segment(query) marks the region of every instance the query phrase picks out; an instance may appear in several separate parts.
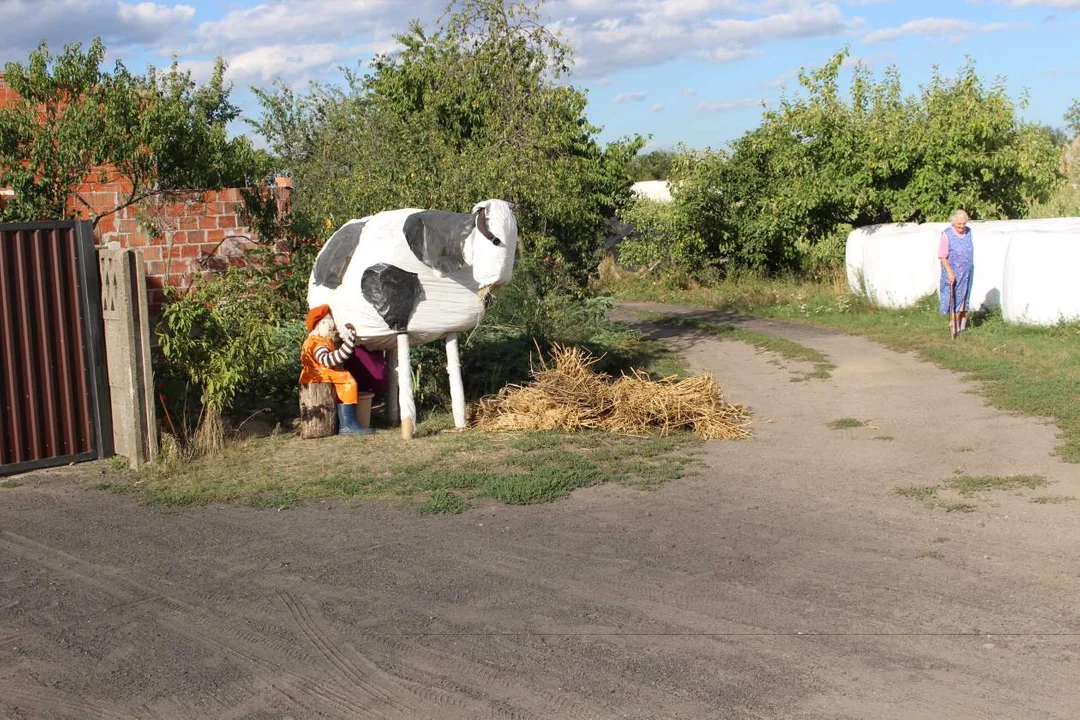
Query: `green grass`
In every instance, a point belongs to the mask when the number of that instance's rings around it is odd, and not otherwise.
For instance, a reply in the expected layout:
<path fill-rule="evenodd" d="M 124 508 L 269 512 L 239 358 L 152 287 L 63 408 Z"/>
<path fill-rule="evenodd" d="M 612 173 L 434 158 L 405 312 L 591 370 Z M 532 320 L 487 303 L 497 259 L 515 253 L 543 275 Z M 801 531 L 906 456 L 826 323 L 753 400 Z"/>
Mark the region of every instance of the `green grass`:
<path fill-rule="evenodd" d="M 988 475 L 971 475 L 964 474 L 951 477 L 944 485 L 957 491 L 962 495 L 969 496 L 979 492 L 1010 490 L 1023 488 L 1034 489 L 1047 486 L 1048 482 L 1044 477 L 1035 475 L 992 476 Z"/>
<path fill-rule="evenodd" d="M 882 434 L 884 435 L 877 435 L 872 438 L 873 440 L 884 441 L 893 441 L 895 440 L 894 436 Z"/>
<path fill-rule="evenodd" d="M 942 503 L 941 506 L 947 513 L 956 512 L 971 513 L 978 507 L 976 505 L 962 502 L 952 502 L 950 503 Z"/>
<path fill-rule="evenodd" d="M 862 427 L 866 424 L 859 419 L 847 417 L 849 418 L 839 418 L 828 423 L 828 427 L 834 429 L 857 428 Z"/>
<path fill-rule="evenodd" d="M 445 431 L 446 419 L 436 415 L 420 424 L 413 441 L 403 441 L 397 431 L 382 431 L 365 438 L 339 436 L 310 441 L 282 435 L 230 444 L 222 454 L 183 463 L 161 463 L 137 473 L 119 472 L 91 486 L 97 489 L 131 494 L 148 503 L 165 506 L 179 506 L 226 502 L 279 510 L 311 499 L 380 500 L 416 505 L 423 514 L 462 512 L 475 501 L 491 499 L 510 504 L 529 504 L 553 501 L 579 488 L 605 483 L 619 483 L 646 489 L 685 475 L 703 448 L 703 442 L 690 433 L 628 437 L 599 433 L 532 432 L 509 434 Z"/>
<path fill-rule="evenodd" d="M 1072 501 L 1076 499 L 1075 497 L 1058 495 L 1049 495 L 1045 496 L 1040 496 L 1032 497 L 1030 501 L 1037 504 L 1060 504 Z"/>
<path fill-rule="evenodd" d="M 926 485 L 920 486 L 914 485 L 895 488 L 895 493 L 908 498 L 919 500 L 931 500 L 937 496 L 938 486 Z"/>
<path fill-rule="evenodd" d="M 828 379 L 835 366 L 824 353 L 817 350 L 786 339 L 732 325 L 723 325 L 675 315 L 663 315 L 652 313 L 640 313 L 641 315 L 661 323 L 707 332 L 720 339 L 743 342 L 766 352 L 771 352 L 791 361 L 804 362 L 812 365 L 814 369 L 804 372 L 794 372 L 791 381 L 798 382 L 813 379 Z"/>
<path fill-rule="evenodd" d="M 977 391 L 1002 410 L 1050 419 L 1060 428 L 1060 445 L 1055 452 L 1063 461 L 1080 463 L 1080 322 L 1064 323 L 1050 327 L 1007 325 L 998 312 L 974 316 L 971 328 L 959 340 L 950 340 L 946 321 L 936 313 L 937 297 L 929 296 L 912 308 L 899 310 L 875 308 L 865 299 L 846 292 L 846 282 L 839 279 L 832 284 L 777 280 L 740 280 L 687 290 L 670 290 L 661 283 L 626 282 L 604 288 L 621 299 L 659 301 L 809 324 L 867 337 L 899 351 L 909 352 L 980 382 Z"/>
<path fill-rule="evenodd" d="M 15 488 L 21 486 L 22 484 L 21 482 L 14 480 L 8 480 L 4 481 L 0 481 L 0 488 Z"/>

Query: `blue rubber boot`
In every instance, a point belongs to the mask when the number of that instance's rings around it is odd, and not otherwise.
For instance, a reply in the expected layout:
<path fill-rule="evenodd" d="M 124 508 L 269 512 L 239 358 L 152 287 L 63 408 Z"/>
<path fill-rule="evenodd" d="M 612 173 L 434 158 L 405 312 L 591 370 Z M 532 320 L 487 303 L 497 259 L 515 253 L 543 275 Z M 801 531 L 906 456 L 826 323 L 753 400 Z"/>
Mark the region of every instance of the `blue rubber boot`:
<path fill-rule="evenodd" d="M 339 426 L 338 434 L 347 434 L 370 435 L 374 434 L 374 430 L 370 428 L 363 428 L 358 422 L 356 416 L 356 404 L 337 404 L 337 411 Z"/>

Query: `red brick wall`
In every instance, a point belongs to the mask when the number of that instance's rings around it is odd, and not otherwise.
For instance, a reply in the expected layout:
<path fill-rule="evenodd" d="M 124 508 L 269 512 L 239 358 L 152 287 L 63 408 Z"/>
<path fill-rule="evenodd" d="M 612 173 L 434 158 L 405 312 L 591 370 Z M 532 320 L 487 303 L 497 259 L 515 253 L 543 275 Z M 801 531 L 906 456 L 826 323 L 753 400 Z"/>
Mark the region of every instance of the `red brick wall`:
<path fill-rule="evenodd" d="M 222 269 L 228 265 L 240 263 L 245 249 L 252 247 L 257 237 L 244 223 L 242 216 L 243 203 L 239 188 L 189 193 L 166 203 L 152 201 L 129 207 L 101 218 L 94 231 L 98 244 L 116 243 L 119 247 L 140 249 L 145 264 L 151 312 L 156 314 L 161 305 L 165 284 L 184 288 L 198 274 Z M 75 196 L 68 200 L 68 209 L 77 217 L 89 219 L 92 215 L 112 210 L 122 203 L 130 191 L 130 184 L 114 175 L 103 183 L 98 181 L 100 173 L 94 173 L 92 180 L 76 189 L 81 201 Z M 19 96 L 6 84 L 0 72 L 0 108 L 16 100 Z M 289 189 L 275 188 L 273 192 L 280 205 L 288 202 Z"/>

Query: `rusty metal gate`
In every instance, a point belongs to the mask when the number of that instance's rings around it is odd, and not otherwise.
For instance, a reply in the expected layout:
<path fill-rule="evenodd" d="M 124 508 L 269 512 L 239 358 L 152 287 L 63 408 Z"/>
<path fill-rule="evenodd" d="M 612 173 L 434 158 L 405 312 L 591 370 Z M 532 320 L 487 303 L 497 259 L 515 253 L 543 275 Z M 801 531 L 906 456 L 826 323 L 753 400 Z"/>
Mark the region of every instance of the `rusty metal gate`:
<path fill-rule="evenodd" d="M 109 390 L 106 376 L 99 274 L 91 224 L 84 221 L 0 225 L 0 476 L 34 469 L 111 456 L 112 442 Z"/>

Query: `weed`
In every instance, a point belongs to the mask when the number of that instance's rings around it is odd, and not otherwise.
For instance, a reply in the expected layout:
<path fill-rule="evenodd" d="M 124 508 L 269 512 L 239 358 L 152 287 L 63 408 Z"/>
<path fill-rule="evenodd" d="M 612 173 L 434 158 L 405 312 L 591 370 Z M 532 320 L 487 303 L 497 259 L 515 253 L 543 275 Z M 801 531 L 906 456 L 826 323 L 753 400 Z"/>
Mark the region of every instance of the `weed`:
<path fill-rule="evenodd" d="M 945 556 L 942 552 L 933 550 L 921 553 L 915 557 L 920 558 L 929 558 L 939 560 L 943 560 Z"/>
<path fill-rule="evenodd" d="M 0 488 L 15 488 L 21 486 L 22 484 L 21 482 L 14 480 L 8 480 L 0 482 Z"/>
<path fill-rule="evenodd" d="M 839 429 L 863 427 L 865 423 L 855 418 L 841 418 L 830 422 L 828 426 L 833 429 Z"/>
<path fill-rule="evenodd" d="M 969 513 L 974 511 L 977 506 L 972 504 L 960 502 L 955 502 L 953 503 L 945 503 L 940 506 L 948 513 L 955 512 L 960 512 Z"/>
<path fill-rule="evenodd" d="M 1060 504 L 1074 500 L 1077 498 L 1071 496 L 1051 495 L 1045 496 L 1037 496 L 1030 499 L 1031 503 L 1042 504 Z"/>
<path fill-rule="evenodd" d="M 130 469 L 130 464 L 128 459 L 122 456 L 112 456 L 104 460 L 105 465 L 110 469 L 116 471 L 124 471 Z"/>
<path fill-rule="evenodd" d="M 895 439 L 893 436 L 885 434 L 872 437 L 873 440 L 884 441 L 894 441 Z"/>
<path fill-rule="evenodd" d="M 1046 486 L 1048 482 L 1044 477 L 1036 475 L 995 476 L 983 475 L 977 476 L 962 474 L 950 478 L 944 485 L 958 491 L 961 495 L 968 496 L 978 492 L 984 492 L 994 490 L 1010 490 L 1020 488 L 1033 489 Z"/>
<path fill-rule="evenodd" d="M 928 500 L 936 497 L 938 487 L 930 485 L 913 485 L 894 488 L 895 492 L 900 495 L 911 499 L 922 500 Z"/>
<path fill-rule="evenodd" d="M 941 543 L 948 542 L 949 538 L 947 536 L 937 535 L 932 540 L 933 543 Z"/>
<path fill-rule="evenodd" d="M 423 515 L 440 514 L 459 514 L 464 512 L 467 507 L 467 503 L 456 494 L 443 490 L 437 490 L 431 494 L 428 498 L 418 509 L 419 513 Z"/>

